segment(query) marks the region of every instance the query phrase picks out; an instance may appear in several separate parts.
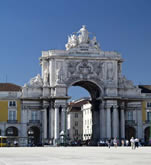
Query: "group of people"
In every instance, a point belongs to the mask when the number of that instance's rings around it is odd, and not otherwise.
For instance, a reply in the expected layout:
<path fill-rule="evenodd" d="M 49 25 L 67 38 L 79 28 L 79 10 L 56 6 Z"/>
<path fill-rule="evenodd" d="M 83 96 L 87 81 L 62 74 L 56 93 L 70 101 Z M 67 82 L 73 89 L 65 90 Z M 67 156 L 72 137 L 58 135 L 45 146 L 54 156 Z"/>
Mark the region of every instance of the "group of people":
<path fill-rule="evenodd" d="M 112 139 L 108 139 L 107 142 L 106 141 L 108 147 L 110 148 L 112 146 L 116 147 L 115 148 L 119 145 L 123 146 L 127 146 L 131 145 L 132 149 L 135 149 L 137 147 L 138 149 L 139 145 L 139 139 L 137 138 L 134 139 L 134 137 L 132 137 L 129 142 L 129 140 L 121 140 L 121 144 L 119 141 L 118 139 L 117 141 L 117 138 Z"/>
<path fill-rule="evenodd" d="M 138 149 L 139 145 L 139 139 L 137 138 L 133 139 L 135 138 L 133 136 L 130 140 L 132 149 L 135 149 L 137 147 Z"/>

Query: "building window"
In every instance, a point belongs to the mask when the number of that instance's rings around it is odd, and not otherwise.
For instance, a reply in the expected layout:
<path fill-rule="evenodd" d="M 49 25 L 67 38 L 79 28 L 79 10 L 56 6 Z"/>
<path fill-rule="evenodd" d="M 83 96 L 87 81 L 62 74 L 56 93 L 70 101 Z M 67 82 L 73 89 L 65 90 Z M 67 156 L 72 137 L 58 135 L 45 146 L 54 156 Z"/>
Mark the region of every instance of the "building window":
<path fill-rule="evenodd" d="M 78 126 L 78 121 L 75 121 L 75 126 Z"/>
<path fill-rule="evenodd" d="M 17 117 L 16 113 L 16 110 L 9 110 L 8 115 L 8 120 L 16 120 L 16 115 Z"/>
<path fill-rule="evenodd" d="M 151 112 L 147 112 L 147 120 L 150 121 L 151 121 Z"/>
<path fill-rule="evenodd" d="M 151 102 L 147 102 L 147 106 L 148 108 L 151 107 Z"/>
<path fill-rule="evenodd" d="M 78 118 L 78 113 L 75 113 L 75 118 Z"/>
<path fill-rule="evenodd" d="M 16 101 L 9 101 L 8 105 L 10 106 L 8 107 L 16 107 Z"/>
<path fill-rule="evenodd" d="M 128 114 L 128 120 L 133 120 L 133 111 L 129 111 Z"/>
<path fill-rule="evenodd" d="M 31 120 L 38 120 L 38 115 L 36 111 L 32 111 L 31 116 Z"/>

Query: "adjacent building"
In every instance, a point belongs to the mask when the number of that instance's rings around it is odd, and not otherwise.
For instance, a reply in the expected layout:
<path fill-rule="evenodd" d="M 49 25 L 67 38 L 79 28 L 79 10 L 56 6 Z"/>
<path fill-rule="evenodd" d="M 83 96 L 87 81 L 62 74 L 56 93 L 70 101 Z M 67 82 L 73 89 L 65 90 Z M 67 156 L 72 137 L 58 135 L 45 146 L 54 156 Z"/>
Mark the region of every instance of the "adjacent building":
<path fill-rule="evenodd" d="M 89 140 L 91 140 L 92 136 L 92 123 L 93 125 L 92 120 L 92 109 L 91 111 L 92 106 L 90 102 L 90 100 L 89 100 L 84 104 L 82 105 L 81 110 L 83 114 L 83 139 L 84 141 Z"/>
<path fill-rule="evenodd" d="M 82 105 L 86 103 L 89 99 L 87 98 L 82 98 L 80 99 L 75 101 L 69 102 L 67 113 L 67 124 L 68 136 L 70 140 L 83 140 L 83 112 L 81 108 L 82 108 Z"/>
<path fill-rule="evenodd" d="M 18 139 L 18 138 L 21 134 L 21 103 L 20 99 L 21 95 L 21 90 L 22 90 L 21 86 L 15 85 L 17 84 L 5 83 L 0 83 L 0 135 L 2 136 L 6 135 L 6 136 L 10 137 L 10 141 L 13 141 L 14 139 Z"/>

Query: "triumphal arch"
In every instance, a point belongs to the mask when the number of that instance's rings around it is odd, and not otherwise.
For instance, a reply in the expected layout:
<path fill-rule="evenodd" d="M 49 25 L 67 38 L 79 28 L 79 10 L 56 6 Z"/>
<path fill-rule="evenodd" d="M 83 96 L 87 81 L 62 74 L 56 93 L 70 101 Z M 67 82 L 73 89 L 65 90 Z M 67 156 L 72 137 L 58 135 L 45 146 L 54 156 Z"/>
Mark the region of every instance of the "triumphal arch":
<path fill-rule="evenodd" d="M 43 51 L 40 60 L 42 71 L 42 76 L 38 75 L 30 80 L 30 82 L 24 85 L 22 97 L 22 116 L 23 114 L 22 122 L 27 124 L 22 124 L 23 136 L 27 136 L 27 132 L 32 123 L 28 123 L 29 111 L 38 110 L 40 122 L 39 126 L 41 139 L 53 139 L 55 145 L 60 136 L 60 132 L 64 131 L 65 134 L 67 126 L 66 119 L 67 102 L 70 97 L 68 95 L 68 88 L 72 86 L 79 86 L 85 88 L 91 94 L 92 112 L 92 119 L 93 117 L 92 127 L 93 133 L 92 140 L 96 141 L 100 139 L 105 139 L 115 137 L 125 139 L 125 128 L 127 125 L 126 120 L 126 111 L 135 111 L 137 118 L 137 122 L 134 126 L 136 130 L 137 137 L 142 139 L 141 101 L 141 92 L 139 88 L 133 85 L 131 81 L 126 79 L 126 77 L 122 75 L 122 64 L 123 60 L 120 54 L 114 51 L 103 51 L 95 36 L 87 30 L 84 25 L 80 30 L 72 35 L 68 36 L 68 41 L 65 46 L 67 50 L 53 50 Z"/>

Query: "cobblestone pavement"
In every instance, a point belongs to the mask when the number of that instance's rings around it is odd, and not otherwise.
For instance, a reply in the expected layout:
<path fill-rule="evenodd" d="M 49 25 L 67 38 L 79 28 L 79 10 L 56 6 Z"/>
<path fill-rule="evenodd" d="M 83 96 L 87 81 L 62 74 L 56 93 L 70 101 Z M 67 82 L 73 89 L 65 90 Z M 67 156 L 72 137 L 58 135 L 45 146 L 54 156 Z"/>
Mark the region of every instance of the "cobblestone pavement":
<path fill-rule="evenodd" d="M 110 149 L 106 147 L 19 147 L 13 148 L 0 148 L 0 165 L 87 165 L 85 164 L 90 165 L 88 164 L 95 165 L 137 165 L 150 165 L 151 163 L 151 147 L 141 147 L 137 149 L 133 150 L 129 147 L 116 147 L 118 148 L 111 147 Z"/>

